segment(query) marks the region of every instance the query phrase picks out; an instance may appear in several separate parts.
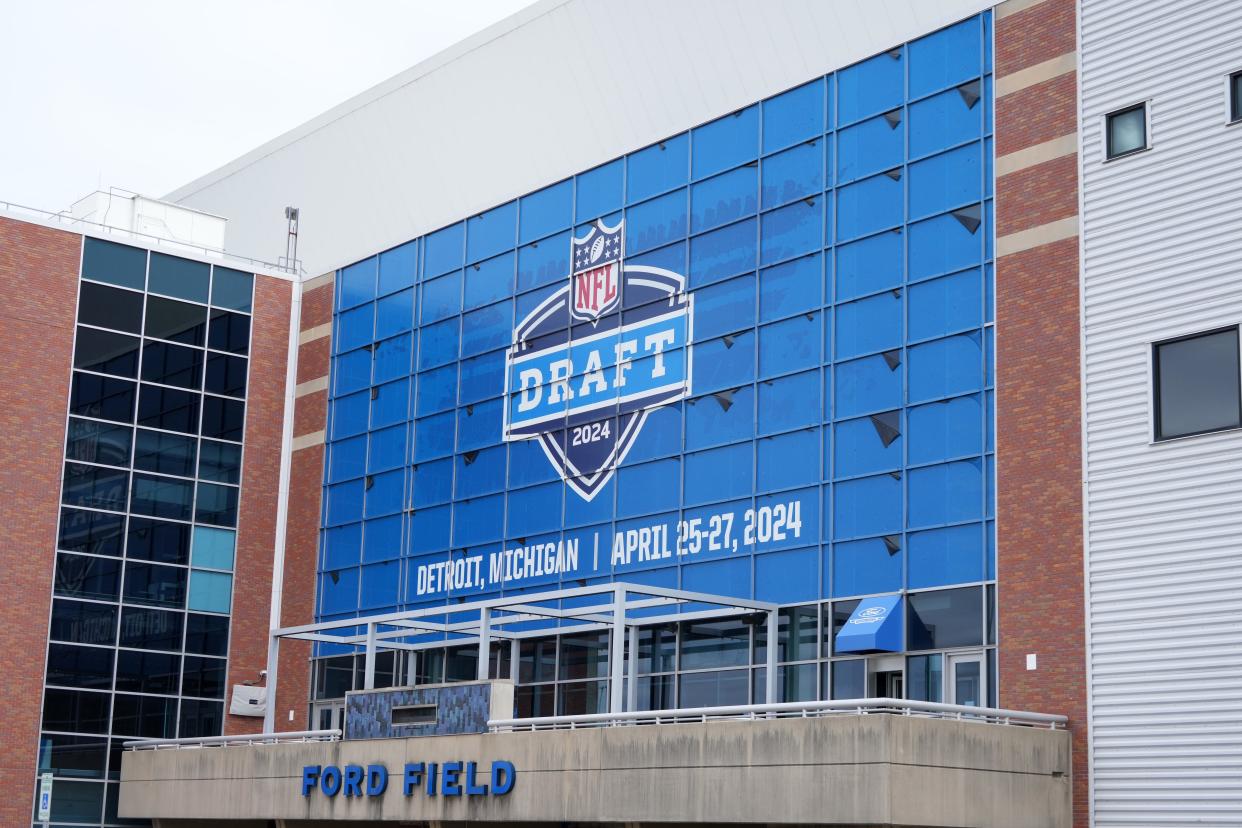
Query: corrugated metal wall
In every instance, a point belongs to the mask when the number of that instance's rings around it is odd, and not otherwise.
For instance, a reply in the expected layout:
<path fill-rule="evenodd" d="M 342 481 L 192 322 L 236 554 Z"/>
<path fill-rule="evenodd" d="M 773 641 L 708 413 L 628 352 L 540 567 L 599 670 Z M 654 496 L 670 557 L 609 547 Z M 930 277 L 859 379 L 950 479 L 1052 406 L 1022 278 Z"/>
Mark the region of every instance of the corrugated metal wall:
<path fill-rule="evenodd" d="M 1242 322 L 1242 125 L 1227 126 L 1226 75 L 1242 68 L 1242 4 L 1234 0 L 1135 1 L 1081 0 L 1085 427 L 1087 478 L 1087 560 L 1095 824 L 1101 826 L 1242 825 L 1242 432 L 1236 431 L 1151 444 L 1149 342 Z M 1151 150 L 1104 163 L 1103 114 L 1150 99 Z"/>

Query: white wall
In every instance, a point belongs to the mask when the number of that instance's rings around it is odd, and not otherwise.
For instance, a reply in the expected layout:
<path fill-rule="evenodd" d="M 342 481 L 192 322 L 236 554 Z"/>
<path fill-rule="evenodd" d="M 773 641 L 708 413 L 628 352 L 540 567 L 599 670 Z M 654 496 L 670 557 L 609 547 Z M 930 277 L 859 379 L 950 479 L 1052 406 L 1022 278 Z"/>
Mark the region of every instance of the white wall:
<path fill-rule="evenodd" d="M 1242 4 L 1234 0 L 1081 0 L 1085 444 L 1087 472 L 1087 595 L 1095 825 L 1102 826 L 1242 825 L 1242 431 L 1151 444 L 1149 342 L 1242 322 L 1242 125 L 1226 127 L 1225 75 L 1242 69 Z M 1103 163 L 1102 117 L 1107 111 L 1150 98 L 1152 148 L 1148 152 Z"/>
<path fill-rule="evenodd" d="M 285 205 L 301 207 L 299 254 L 312 276 L 452 222 L 968 16 L 992 5 L 988 0 L 633 0 L 621 4 L 599 0 L 542 0 L 536 4 L 210 174 L 173 192 L 167 198 L 229 218 L 229 251 L 274 260 L 285 253 Z M 347 60 L 343 53 L 309 59 Z"/>

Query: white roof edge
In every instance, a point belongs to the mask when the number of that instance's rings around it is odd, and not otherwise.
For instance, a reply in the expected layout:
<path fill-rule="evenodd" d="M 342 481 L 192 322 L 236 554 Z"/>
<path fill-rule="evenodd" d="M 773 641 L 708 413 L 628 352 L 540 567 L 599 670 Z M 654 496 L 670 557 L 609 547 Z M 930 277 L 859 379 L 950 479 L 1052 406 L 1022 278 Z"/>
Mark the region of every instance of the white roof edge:
<path fill-rule="evenodd" d="M 572 1 L 568 0 L 537 0 L 528 6 L 456 43 L 266 142 L 218 168 L 168 193 L 159 199 L 176 203 L 218 182 L 335 121 L 340 119 L 434 72 L 440 68 L 485 45 Z"/>

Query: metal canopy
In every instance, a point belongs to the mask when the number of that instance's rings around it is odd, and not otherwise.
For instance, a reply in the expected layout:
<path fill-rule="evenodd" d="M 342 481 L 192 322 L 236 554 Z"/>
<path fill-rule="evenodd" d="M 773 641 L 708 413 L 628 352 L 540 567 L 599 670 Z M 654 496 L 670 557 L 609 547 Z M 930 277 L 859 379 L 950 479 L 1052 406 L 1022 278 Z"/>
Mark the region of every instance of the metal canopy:
<path fill-rule="evenodd" d="M 680 621 L 713 619 L 764 613 L 769 643 L 776 640 L 777 605 L 769 602 L 624 582 L 616 582 L 429 607 L 276 629 L 270 632 L 267 677 L 269 697 L 264 725 L 265 732 L 273 729 L 279 640 L 295 639 L 365 647 L 364 689 L 374 689 L 376 653 L 380 650 L 417 650 L 453 645 L 479 644 L 478 680 L 488 680 L 490 643 L 494 639 L 511 641 L 515 649 L 510 667 L 516 675 L 518 660 L 516 649 L 519 639 L 564 633 L 609 629 L 610 713 L 635 708 L 637 627 Z M 777 646 L 767 646 L 766 699 L 774 698 Z M 629 633 L 629 705 L 623 705 L 621 647 Z"/>

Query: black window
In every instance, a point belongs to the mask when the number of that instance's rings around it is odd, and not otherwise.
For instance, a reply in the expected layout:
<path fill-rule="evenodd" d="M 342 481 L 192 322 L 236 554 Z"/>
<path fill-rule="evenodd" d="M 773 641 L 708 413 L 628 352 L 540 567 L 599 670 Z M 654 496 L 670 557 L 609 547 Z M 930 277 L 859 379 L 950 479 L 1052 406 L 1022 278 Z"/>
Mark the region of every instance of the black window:
<path fill-rule="evenodd" d="M 210 698 L 223 698 L 225 694 L 225 660 L 195 656 L 186 656 L 184 667 L 184 677 L 181 691 L 183 695 Z"/>
<path fill-rule="evenodd" d="M 247 374 L 247 359 L 221 354 L 212 354 L 208 357 L 205 384 L 206 391 L 227 396 L 245 397 Z"/>
<path fill-rule="evenodd" d="M 122 613 L 120 627 L 120 646 L 152 650 L 180 650 L 182 643 L 183 613 L 149 608 L 125 607 Z"/>
<path fill-rule="evenodd" d="M 711 668 L 747 664 L 750 657 L 749 626 L 743 622 L 735 620 L 683 624 L 681 643 L 681 669 Z"/>
<path fill-rule="evenodd" d="M 212 309 L 210 319 L 208 346 L 213 349 L 240 354 L 248 353 L 250 329 L 250 317 L 243 314 L 216 309 Z"/>
<path fill-rule="evenodd" d="M 86 733 L 106 733 L 108 728 L 109 704 L 111 696 L 107 693 L 48 688 L 44 694 L 43 717 L 42 727 L 46 730 Z"/>
<path fill-rule="evenodd" d="M 201 395 L 193 392 L 143 384 L 139 395 L 138 416 L 137 420 L 139 424 L 156 428 L 194 434 L 198 429 L 199 401 Z"/>
<path fill-rule="evenodd" d="M 198 473 L 199 479 L 227 483 L 240 483 L 241 446 L 234 444 L 218 442 L 205 439 L 201 441 Z"/>
<path fill-rule="evenodd" d="M 128 650 L 120 650 L 117 657 L 116 678 L 116 690 L 165 694 L 175 694 L 178 688 L 181 659 L 180 655 L 168 653 L 157 653 Z"/>
<path fill-rule="evenodd" d="M 1158 343 L 1154 347 L 1154 361 L 1155 433 L 1158 440 L 1235 428 L 1242 424 L 1242 403 L 1239 391 L 1239 344 L 1237 327 Z"/>
<path fill-rule="evenodd" d="M 167 343 L 148 340 L 143 347 L 142 380 L 197 390 L 201 388 L 202 381 L 203 353 L 200 349 Z"/>
<path fill-rule="evenodd" d="M 856 600 L 834 602 L 829 610 L 825 606 L 823 621 L 824 629 L 823 656 L 831 655 L 837 634 L 843 629 L 849 618 L 860 602 Z"/>
<path fill-rule="evenodd" d="M 130 518 L 126 551 L 126 556 L 132 559 L 146 560 L 159 563 L 186 564 L 189 559 L 190 537 L 190 525 L 160 521 L 142 517 L 135 516 Z"/>
<path fill-rule="evenodd" d="M 982 589 L 978 587 L 963 588 L 915 593 L 908 595 L 907 646 L 909 650 L 937 649 L 981 645 L 983 641 L 983 603 Z"/>
<path fill-rule="evenodd" d="M 136 437 L 134 457 L 134 465 L 135 469 L 189 477 L 194 475 L 197 446 L 195 438 L 181 435 L 139 429 Z"/>
<path fill-rule="evenodd" d="M 134 473 L 131 505 L 131 511 L 137 514 L 180 520 L 190 520 L 193 495 L 193 483 L 187 481 L 144 474 Z"/>
<path fill-rule="evenodd" d="M 223 702 L 206 701 L 191 699 L 184 699 L 181 704 L 181 713 L 179 737 L 186 738 L 220 735 L 222 731 L 223 707 Z"/>
<path fill-rule="evenodd" d="M 130 377 L 136 376 L 138 367 L 138 357 L 139 339 L 133 336 L 90 328 L 80 327 L 77 331 L 74 349 L 74 367 L 94 371 Z"/>
<path fill-rule="evenodd" d="M 1107 158 L 1111 159 L 1139 151 L 1147 148 L 1146 104 L 1142 103 L 1110 114 L 1106 116 L 1106 128 Z"/>
<path fill-rule="evenodd" d="M 61 595 L 106 600 L 116 600 L 118 590 L 121 562 L 117 559 L 59 553 L 57 557 L 55 580 L 55 593 Z"/>
<path fill-rule="evenodd" d="M 73 376 L 71 394 L 70 413 L 85 416 L 121 422 L 133 422 L 136 384 L 132 381 L 75 372 Z"/>
<path fill-rule="evenodd" d="M 86 237 L 83 256 L 82 276 L 87 279 L 106 282 L 126 287 L 142 290 L 145 284 L 147 252 L 145 250 L 98 239 Z"/>
<path fill-rule="evenodd" d="M 125 509 L 129 472 L 121 470 L 75 463 L 65 463 L 62 498 L 64 505 L 121 511 Z"/>
<path fill-rule="evenodd" d="M 140 333 L 142 329 L 143 301 L 143 294 L 107 286 L 85 282 L 81 283 L 78 313 L 78 321 L 85 324 L 133 333 Z"/>
<path fill-rule="evenodd" d="M 238 489 L 233 487 L 199 482 L 195 518 L 196 522 L 222 526 L 237 526 Z"/>
<path fill-rule="evenodd" d="M 173 738 L 175 733 L 177 710 L 177 699 L 154 696 L 139 696 L 117 693 L 113 701 L 112 734 L 144 738 Z"/>
<path fill-rule="evenodd" d="M 151 257 L 148 290 L 152 292 L 203 303 L 208 302 L 210 266 L 203 263 L 159 253 L 153 252 Z"/>
<path fill-rule="evenodd" d="M 147 302 L 146 317 L 144 333 L 148 336 L 202 347 L 205 338 L 207 317 L 207 311 L 205 307 L 149 295 Z"/>
<path fill-rule="evenodd" d="M 1242 120 L 1242 71 L 1230 75 L 1229 84 L 1230 106 L 1230 120 L 1235 121 Z"/>
<path fill-rule="evenodd" d="M 244 419 L 244 405 L 241 401 L 209 396 L 204 396 L 202 423 L 202 436 L 242 442 Z"/>
<path fill-rule="evenodd" d="M 866 697 L 866 663 L 864 659 L 850 659 L 831 662 L 831 682 L 832 686 L 831 697 L 835 699 L 853 699 Z"/>
<path fill-rule="evenodd" d="M 53 603 L 50 627 L 50 636 L 52 640 L 86 644 L 111 645 L 115 643 L 117 622 L 117 611 L 116 606 L 57 598 Z"/>
<path fill-rule="evenodd" d="M 117 556 L 121 555 L 125 520 L 123 515 L 66 508 L 61 513 L 58 547 L 70 551 Z"/>
<path fill-rule="evenodd" d="M 251 274 L 215 265 L 213 269 L 211 305 L 246 312 L 251 312 L 251 299 L 253 287 L 253 278 Z"/>
<path fill-rule="evenodd" d="M 41 771 L 50 771 L 57 776 L 75 778 L 103 778 L 108 750 L 107 739 L 96 737 L 44 733 L 40 737 L 39 767 Z"/>
<path fill-rule="evenodd" d="M 224 616 L 208 615 L 189 613 L 186 622 L 187 629 L 186 634 L 185 651 L 189 653 L 198 653 L 223 656 L 227 653 L 229 618 Z"/>
<path fill-rule="evenodd" d="M 126 567 L 124 596 L 127 602 L 159 606 L 179 607 L 184 606 L 187 570 L 178 568 L 133 562 Z"/>
<path fill-rule="evenodd" d="M 66 459 L 77 461 L 122 466 L 129 465 L 133 429 L 131 427 L 74 418 L 69 419 L 66 450 Z"/>
<path fill-rule="evenodd" d="M 47 658 L 46 679 L 48 684 L 66 686 L 81 689 L 110 689 L 112 680 L 113 656 L 115 651 L 110 648 L 81 646 L 69 644 L 54 643 L 49 645 Z"/>

